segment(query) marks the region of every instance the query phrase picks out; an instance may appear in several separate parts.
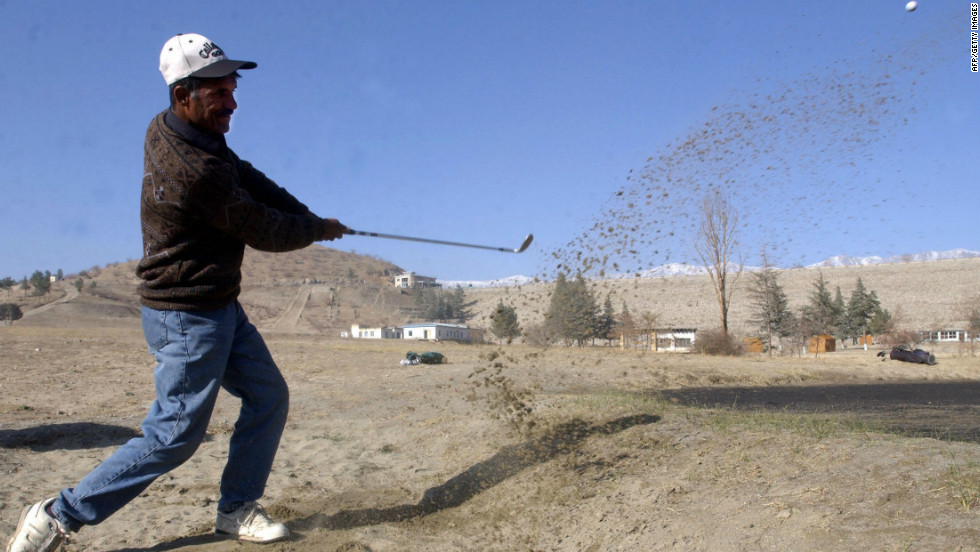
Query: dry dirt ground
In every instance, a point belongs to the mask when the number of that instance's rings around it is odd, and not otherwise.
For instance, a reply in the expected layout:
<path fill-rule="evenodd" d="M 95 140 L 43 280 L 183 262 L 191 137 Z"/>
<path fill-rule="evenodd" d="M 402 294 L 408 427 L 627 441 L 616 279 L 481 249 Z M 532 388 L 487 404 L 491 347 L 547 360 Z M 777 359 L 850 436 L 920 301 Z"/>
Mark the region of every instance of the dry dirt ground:
<path fill-rule="evenodd" d="M 293 540 L 261 547 L 211 537 L 218 481 L 236 411 L 235 399 L 224 393 L 213 418 L 208 439 L 190 462 L 155 482 L 145 493 L 100 526 L 84 528 L 67 550 L 293 551 L 532 550 L 602 551 L 610 550 L 976 551 L 980 549 L 980 375 L 977 357 L 940 352 L 936 367 L 879 360 L 873 351 L 854 350 L 805 358 L 716 358 L 589 349 L 415 343 L 414 351 L 436 350 L 448 356 L 448 365 L 399 365 L 411 346 L 401 342 L 348 340 L 270 331 L 265 336 L 292 389 L 292 409 L 264 504 L 293 530 Z M 69 486 L 136 432 L 152 396 L 152 364 L 138 328 L 48 328 L 0 326 L 0 535 L 10 535 L 24 506 Z"/>

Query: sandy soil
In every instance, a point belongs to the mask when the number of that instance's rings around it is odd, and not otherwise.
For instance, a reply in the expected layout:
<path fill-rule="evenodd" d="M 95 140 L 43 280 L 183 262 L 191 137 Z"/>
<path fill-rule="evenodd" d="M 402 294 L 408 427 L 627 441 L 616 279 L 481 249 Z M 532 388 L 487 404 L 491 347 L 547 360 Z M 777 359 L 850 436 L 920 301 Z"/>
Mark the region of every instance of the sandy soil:
<path fill-rule="evenodd" d="M 154 483 L 143 495 L 102 525 L 82 529 L 68 550 L 267 550 L 284 551 L 521 550 L 814 550 L 980 550 L 980 373 L 977 358 L 944 354 L 934 367 L 879 360 L 873 351 L 852 350 L 813 358 L 715 358 L 661 355 L 613 350 L 417 344 L 414 351 L 436 350 L 449 356 L 449 365 L 399 366 L 410 346 L 400 342 L 339 340 L 270 331 L 265 335 L 292 389 L 292 410 L 264 504 L 292 528 L 293 540 L 263 547 L 212 538 L 217 485 L 236 411 L 234 398 L 222 394 L 206 441 L 191 461 Z M 10 534 L 23 506 L 68 487 L 136 432 L 152 396 L 152 362 L 137 328 L 58 328 L 0 327 L 0 534 Z"/>

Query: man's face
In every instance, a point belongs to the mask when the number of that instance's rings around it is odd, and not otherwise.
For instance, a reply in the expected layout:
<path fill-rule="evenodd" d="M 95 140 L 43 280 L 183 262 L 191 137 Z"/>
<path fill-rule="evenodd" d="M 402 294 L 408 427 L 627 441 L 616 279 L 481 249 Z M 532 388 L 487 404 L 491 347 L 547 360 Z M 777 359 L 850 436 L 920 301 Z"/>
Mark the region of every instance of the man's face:
<path fill-rule="evenodd" d="M 186 114 L 192 124 L 206 131 L 216 134 L 224 134 L 230 130 L 231 117 L 237 106 L 234 96 L 237 85 L 237 80 L 233 75 L 218 79 L 211 79 L 204 81 L 198 89 L 189 96 L 186 108 Z"/>

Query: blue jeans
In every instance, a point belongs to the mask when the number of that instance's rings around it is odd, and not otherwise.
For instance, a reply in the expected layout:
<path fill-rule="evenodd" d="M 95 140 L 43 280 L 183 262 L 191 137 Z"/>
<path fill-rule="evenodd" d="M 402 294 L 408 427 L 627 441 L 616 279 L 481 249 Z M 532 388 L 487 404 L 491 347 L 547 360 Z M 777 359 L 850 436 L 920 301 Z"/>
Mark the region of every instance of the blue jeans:
<path fill-rule="evenodd" d="M 142 322 L 146 341 L 157 362 L 154 375 L 157 396 L 142 424 L 143 437 L 131 439 L 72 488 L 64 489 L 52 507 L 56 516 L 72 530 L 101 522 L 141 493 L 156 478 L 174 469 L 190 458 L 204 439 L 220 386 L 242 401 L 241 409 L 231 438 L 228 459 L 221 478 L 219 509 L 225 511 L 262 496 L 287 418 L 288 406 L 288 387 L 261 337 L 237 302 L 216 311 L 161 311 L 142 307 Z"/>

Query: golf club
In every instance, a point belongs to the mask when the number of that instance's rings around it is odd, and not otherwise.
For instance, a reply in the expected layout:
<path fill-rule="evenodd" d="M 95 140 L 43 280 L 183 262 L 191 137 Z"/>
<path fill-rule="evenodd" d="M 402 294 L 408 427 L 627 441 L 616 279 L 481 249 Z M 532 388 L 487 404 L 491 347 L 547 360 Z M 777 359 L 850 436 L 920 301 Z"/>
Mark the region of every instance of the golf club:
<path fill-rule="evenodd" d="M 517 253 L 521 253 L 527 249 L 533 240 L 533 234 L 528 234 L 524 240 L 518 248 L 513 248 L 497 247 L 464 243 L 432 239 L 405 236 L 364 231 L 360 231 L 349 229 L 347 234 L 352 235 L 384 238 L 435 244 L 484 249 L 503 252 Z"/>

